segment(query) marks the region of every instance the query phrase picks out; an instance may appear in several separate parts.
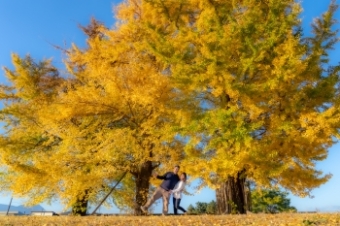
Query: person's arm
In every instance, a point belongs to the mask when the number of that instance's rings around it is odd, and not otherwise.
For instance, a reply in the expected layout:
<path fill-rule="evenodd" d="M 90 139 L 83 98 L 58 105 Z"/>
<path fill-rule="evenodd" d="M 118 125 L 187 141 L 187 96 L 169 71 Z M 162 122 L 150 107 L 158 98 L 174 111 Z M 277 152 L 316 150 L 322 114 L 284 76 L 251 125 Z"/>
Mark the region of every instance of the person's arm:
<path fill-rule="evenodd" d="M 183 190 L 185 185 L 183 181 L 180 181 L 177 188 L 171 191 L 173 193 L 178 192 Z"/>
<path fill-rule="evenodd" d="M 156 178 L 159 179 L 164 179 L 162 180 L 166 179 L 166 177 L 167 173 L 166 173 L 162 176 L 156 175 Z"/>

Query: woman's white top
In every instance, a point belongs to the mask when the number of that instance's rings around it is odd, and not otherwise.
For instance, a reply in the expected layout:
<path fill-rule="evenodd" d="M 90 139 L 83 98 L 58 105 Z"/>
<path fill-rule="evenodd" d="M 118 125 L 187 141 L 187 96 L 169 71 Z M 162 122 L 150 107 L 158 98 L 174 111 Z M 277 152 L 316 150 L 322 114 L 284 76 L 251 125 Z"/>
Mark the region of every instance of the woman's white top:
<path fill-rule="evenodd" d="M 183 190 L 184 190 L 185 184 L 185 182 L 181 180 L 175 185 L 175 186 L 173 190 L 172 189 L 173 197 L 176 199 L 181 199 Z"/>

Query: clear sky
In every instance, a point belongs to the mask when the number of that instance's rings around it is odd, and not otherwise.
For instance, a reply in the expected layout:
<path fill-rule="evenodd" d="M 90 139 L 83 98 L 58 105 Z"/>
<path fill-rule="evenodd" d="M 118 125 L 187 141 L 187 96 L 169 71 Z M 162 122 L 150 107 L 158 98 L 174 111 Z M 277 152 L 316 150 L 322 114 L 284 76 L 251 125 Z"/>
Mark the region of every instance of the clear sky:
<path fill-rule="evenodd" d="M 107 27 L 112 27 L 114 23 L 113 7 L 121 2 L 120 0 L 56 0 L 52 1 L 40 0 L 0 0 L 0 66 L 4 66 L 11 67 L 10 53 L 17 53 L 23 56 L 28 53 L 34 58 L 38 60 L 45 58 L 52 58 L 55 65 L 61 68 L 63 67 L 62 60 L 63 57 L 60 51 L 55 49 L 53 45 L 69 47 L 71 43 L 75 43 L 80 46 L 84 46 L 85 42 L 85 37 L 78 27 L 78 24 L 85 25 L 89 23 L 91 17 L 95 17 L 98 20 L 104 22 Z M 332 173 L 333 176 L 329 182 L 314 190 L 312 194 L 315 198 L 299 198 L 291 195 L 291 204 L 301 211 L 340 211 L 340 197 L 338 193 L 340 189 L 340 143 L 329 149 L 329 157 L 324 161 L 319 163 L 317 167 L 327 173 Z M 319 15 L 327 9 L 330 0 L 312 0 L 314 1 L 303 0 L 303 5 L 304 11 L 301 17 L 303 21 L 304 33 L 307 34 L 310 32 L 310 25 L 314 18 Z M 209 202 L 215 198 L 215 193 L 209 189 L 204 189 L 200 193 L 193 196 L 184 196 L 182 203 L 185 208 L 190 204 L 194 204 L 198 201 Z M 336 48 L 331 54 L 332 62 L 337 64 L 340 60 L 340 45 L 338 44 Z M 57 204 L 50 206 L 43 204 L 46 210 L 52 210 L 59 211 L 63 208 Z M 0 203 L 9 204 L 10 197 L 0 196 Z M 18 205 L 22 204 L 22 200 L 14 199 L 12 205 Z M 0 82 L 4 83 L 4 73 L 0 70 Z M 336 17 L 340 22 L 340 12 L 337 12 Z M 159 204 L 155 210 L 160 213 Z"/>

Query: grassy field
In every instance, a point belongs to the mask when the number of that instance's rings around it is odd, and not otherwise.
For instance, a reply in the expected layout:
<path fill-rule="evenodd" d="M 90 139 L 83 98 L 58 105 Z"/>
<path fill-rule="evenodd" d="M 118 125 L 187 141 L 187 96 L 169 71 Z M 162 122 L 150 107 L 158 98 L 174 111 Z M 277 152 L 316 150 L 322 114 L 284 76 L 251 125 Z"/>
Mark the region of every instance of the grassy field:
<path fill-rule="evenodd" d="M 246 216 L 236 215 L 210 216 L 211 215 L 191 216 L 144 216 L 140 217 L 130 216 L 92 216 L 84 217 L 62 216 L 55 216 L 51 217 L 41 216 L 6 216 L 0 217 L 0 225 L 12 226 L 21 225 L 28 226 L 32 225 L 57 226 L 71 225 L 94 226 L 100 225 L 135 226 L 192 226 L 200 226 L 202 225 L 213 226 L 232 225 L 230 226 L 255 225 L 267 225 L 274 226 L 289 225 L 296 226 L 300 225 L 304 226 L 309 225 L 340 225 L 340 213 L 328 214 L 316 214 L 280 214 L 272 215 L 260 214 L 244 215 Z"/>

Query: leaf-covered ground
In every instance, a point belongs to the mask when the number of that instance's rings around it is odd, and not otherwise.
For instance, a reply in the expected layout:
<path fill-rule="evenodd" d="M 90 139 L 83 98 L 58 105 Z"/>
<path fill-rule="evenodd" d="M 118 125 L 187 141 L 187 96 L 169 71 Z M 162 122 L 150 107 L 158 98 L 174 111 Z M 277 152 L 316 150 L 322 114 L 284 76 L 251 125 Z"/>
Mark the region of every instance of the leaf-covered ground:
<path fill-rule="evenodd" d="M 83 217 L 61 216 L 46 217 L 42 216 L 8 216 L 0 217 L 0 225 L 12 226 L 17 225 L 40 225 L 51 226 L 72 225 L 93 226 L 102 225 L 133 226 L 159 226 L 157 225 L 164 226 L 196 226 L 207 225 L 216 226 L 229 225 L 233 226 L 252 225 L 268 225 L 273 226 L 290 225 L 294 226 L 303 225 L 340 225 L 340 213 L 335 213 L 333 214 L 278 214 L 274 215 L 258 214 L 248 215 L 244 216 L 238 215 L 212 216 L 208 215 L 194 216 L 144 216 L 140 217 L 130 216 L 93 216 Z"/>

